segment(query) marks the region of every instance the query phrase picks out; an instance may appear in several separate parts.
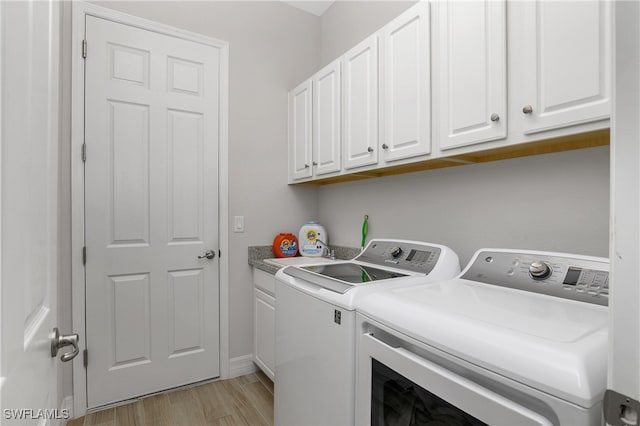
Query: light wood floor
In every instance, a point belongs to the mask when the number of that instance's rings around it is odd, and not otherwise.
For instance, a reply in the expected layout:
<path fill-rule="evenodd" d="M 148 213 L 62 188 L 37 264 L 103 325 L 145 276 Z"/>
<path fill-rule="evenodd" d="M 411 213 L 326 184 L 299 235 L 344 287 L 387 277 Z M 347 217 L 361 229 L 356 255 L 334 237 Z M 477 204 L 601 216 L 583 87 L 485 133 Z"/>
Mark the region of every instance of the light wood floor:
<path fill-rule="evenodd" d="M 150 396 L 131 403 L 88 414 L 83 417 L 71 420 L 66 425 L 71 426 L 136 426 L 157 425 L 161 426 L 178 425 L 192 426 L 205 425 L 273 425 L 273 383 L 261 372 L 257 373 Z"/>

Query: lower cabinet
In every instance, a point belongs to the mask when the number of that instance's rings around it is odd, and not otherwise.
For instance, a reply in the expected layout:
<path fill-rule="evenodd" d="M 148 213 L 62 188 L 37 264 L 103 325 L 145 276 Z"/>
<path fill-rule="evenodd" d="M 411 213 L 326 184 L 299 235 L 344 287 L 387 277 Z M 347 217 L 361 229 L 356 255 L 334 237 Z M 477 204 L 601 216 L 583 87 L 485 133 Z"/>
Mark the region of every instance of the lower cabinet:
<path fill-rule="evenodd" d="M 254 270 L 254 282 L 256 285 L 254 288 L 254 341 L 253 356 L 255 364 L 272 380 L 274 380 L 275 362 L 275 298 L 271 295 L 257 287 L 259 284 L 255 279 L 256 274 Z M 271 280 L 275 281 L 275 277 L 271 276 Z M 270 274 L 263 273 L 265 276 Z"/>

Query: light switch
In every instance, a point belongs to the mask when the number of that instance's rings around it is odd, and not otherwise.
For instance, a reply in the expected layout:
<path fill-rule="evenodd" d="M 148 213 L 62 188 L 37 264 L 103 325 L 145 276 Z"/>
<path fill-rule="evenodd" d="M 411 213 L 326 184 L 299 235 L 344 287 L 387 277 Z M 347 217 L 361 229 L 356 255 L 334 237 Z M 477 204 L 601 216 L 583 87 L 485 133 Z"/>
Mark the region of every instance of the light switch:
<path fill-rule="evenodd" d="M 235 216 L 234 225 L 234 232 L 239 233 L 245 232 L 244 231 L 244 216 Z"/>

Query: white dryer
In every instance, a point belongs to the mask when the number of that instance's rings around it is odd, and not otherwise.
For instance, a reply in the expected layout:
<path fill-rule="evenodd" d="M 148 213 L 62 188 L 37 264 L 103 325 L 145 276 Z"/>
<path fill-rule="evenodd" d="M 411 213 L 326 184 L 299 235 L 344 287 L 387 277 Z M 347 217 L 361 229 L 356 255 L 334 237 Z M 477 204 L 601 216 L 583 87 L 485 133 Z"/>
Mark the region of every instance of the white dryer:
<path fill-rule="evenodd" d="M 376 239 L 371 241 L 360 255 L 350 261 L 311 266 L 282 268 L 276 275 L 276 307 L 275 402 L 275 425 L 352 425 L 355 420 L 355 301 L 366 294 L 384 289 L 452 278 L 460 272 L 458 256 L 450 248 L 440 245 L 413 241 Z"/>
<path fill-rule="evenodd" d="M 571 425 L 582 426 L 602 424 L 602 400 L 606 387 L 608 329 L 609 259 L 557 253 L 495 249 L 481 249 L 457 279 L 381 291 L 359 299 L 357 303 L 358 352 L 357 407 L 356 423 L 362 425 L 402 424 L 527 425 Z"/>

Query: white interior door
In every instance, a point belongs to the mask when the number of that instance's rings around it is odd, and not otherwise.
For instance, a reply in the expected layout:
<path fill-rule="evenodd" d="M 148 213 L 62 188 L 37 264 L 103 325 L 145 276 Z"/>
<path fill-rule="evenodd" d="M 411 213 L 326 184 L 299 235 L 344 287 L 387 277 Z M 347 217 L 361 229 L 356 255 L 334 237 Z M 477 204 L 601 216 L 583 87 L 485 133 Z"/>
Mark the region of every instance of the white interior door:
<path fill-rule="evenodd" d="M 214 47 L 117 23 L 88 15 L 86 21 L 87 58 L 85 64 L 85 138 L 87 149 L 85 168 L 86 275 L 87 391 L 87 407 L 93 407 L 213 377 L 219 376 L 218 158 L 219 74 L 220 50 Z M 211 249 L 216 258 L 198 258 Z"/>
<path fill-rule="evenodd" d="M 1 291 L 1 351 L 0 392 L 3 424 L 17 424 L 21 418 L 27 424 L 49 421 L 64 414 L 52 410 L 59 408 L 57 378 L 58 360 L 50 355 L 50 340 L 57 321 L 57 266 L 58 100 L 59 4 L 54 1 L 0 2 L 2 83 L 1 124 Z"/>

